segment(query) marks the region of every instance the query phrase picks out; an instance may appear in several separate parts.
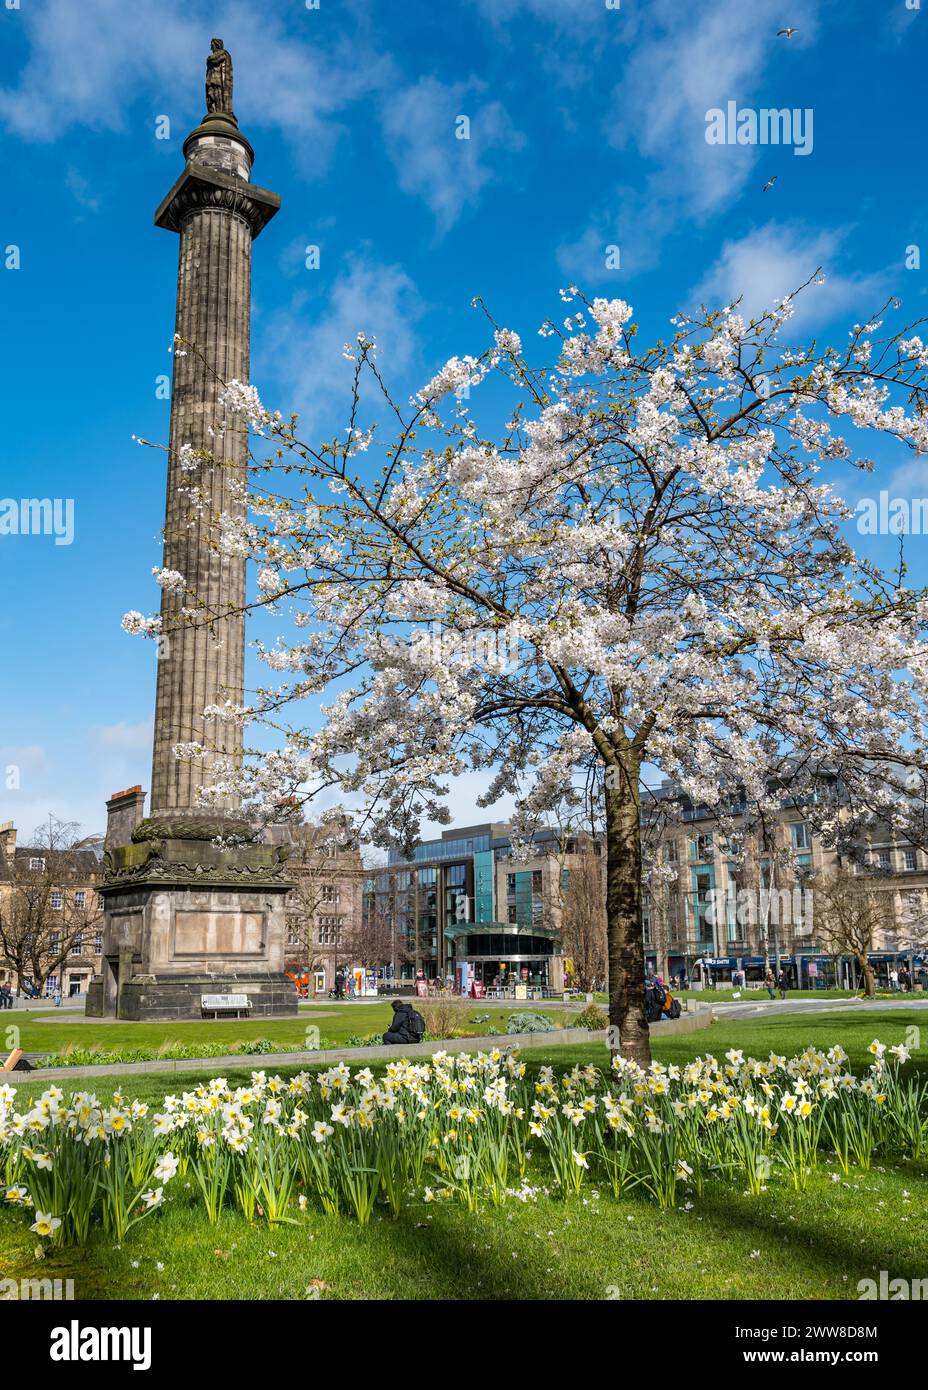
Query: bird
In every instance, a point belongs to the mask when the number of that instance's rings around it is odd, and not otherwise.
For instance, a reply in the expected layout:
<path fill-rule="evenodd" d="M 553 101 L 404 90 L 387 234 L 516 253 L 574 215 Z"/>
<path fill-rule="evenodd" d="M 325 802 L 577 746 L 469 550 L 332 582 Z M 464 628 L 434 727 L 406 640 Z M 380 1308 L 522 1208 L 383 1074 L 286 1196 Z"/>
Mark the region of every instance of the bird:
<path fill-rule="evenodd" d="M 776 183 L 778 175 L 774 175 L 766 182 L 762 189 L 762 193 L 768 191 Z"/>
<path fill-rule="evenodd" d="M 794 27 L 787 27 L 778 31 L 777 36 L 784 36 L 788 39 L 791 39 L 794 34 L 798 32 L 798 29 Z"/>

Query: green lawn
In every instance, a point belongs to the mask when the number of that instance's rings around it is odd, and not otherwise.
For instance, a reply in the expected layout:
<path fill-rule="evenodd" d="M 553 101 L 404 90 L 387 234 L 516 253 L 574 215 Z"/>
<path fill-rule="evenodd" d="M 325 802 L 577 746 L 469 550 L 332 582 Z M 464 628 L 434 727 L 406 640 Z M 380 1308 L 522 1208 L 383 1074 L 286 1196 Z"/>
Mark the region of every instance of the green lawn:
<path fill-rule="evenodd" d="M 708 1052 L 721 1056 L 729 1048 L 741 1048 L 748 1054 L 765 1057 L 770 1051 L 791 1056 L 810 1046 L 826 1049 L 838 1041 L 848 1051 L 854 1071 L 863 1071 L 871 1060 L 865 1049 L 875 1036 L 888 1044 L 907 1042 L 914 1054 L 909 1066 L 918 1069 L 928 1080 L 928 1012 L 902 1009 L 862 1014 L 842 1010 L 823 1016 L 773 1015 L 768 1019 L 722 1021 L 696 1033 L 654 1037 L 653 1055 L 663 1062 L 684 1062 Z M 154 1102 L 164 1095 L 195 1087 L 213 1073 L 201 1070 L 168 1075 L 146 1074 L 104 1078 L 91 1082 L 75 1076 L 73 1089 L 93 1089 L 104 1096 L 117 1087 L 128 1097 Z M 602 1067 L 609 1064 L 606 1044 L 592 1040 L 588 1043 L 544 1046 L 525 1051 L 524 1058 L 531 1071 L 548 1064 L 561 1069 L 590 1062 Z M 261 1055 L 243 1057 L 241 1067 L 225 1067 L 221 1070 L 233 1085 L 244 1083 L 255 1069 L 264 1067 Z M 28 1081 L 17 1074 L 9 1079 L 23 1097 L 38 1095 L 50 1084 L 39 1071 Z M 297 1063 L 293 1067 L 274 1068 L 286 1077 L 304 1068 Z M 222 1024 L 218 1028 L 252 1027 L 248 1024 Z M 384 1063 L 371 1063 L 372 1071 L 381 1071 Z M 505 1047 L 505 1037 L 493 1041 Z M 925 1047 L 919 1048 L 924 1033 Z M 479 1014 L 491 1011 L 476 1009 Z"/>
<path fill-rule="evenodd" d="M 83 1252 L 52 1254 L 38 1267 L 34 1261 L 35 1239 L 14 1212 L 0 1211 L 0 1276 L 73 1278 L 77 1298 L 292 1299 L 456 1299 L 855 1298 L 857 1281 L 889 1269 L 895 1277 L 924 1278 L 928 1164 L 876 1164 L 872 1172 L 851 1171 L 849 1180 L 832 1181 L 839 1170 L 824 1157 L 805 1194 L 797 1195 L 785 1177 L 776 1176 L 762 1196 L 750 1198 L 737 1181 L 712 1180 L 702 1197 L 667 1213 L 635 1192 L 619 1201 L 588 1185 L 577 1200 L 561 1201 L 540 1192 L 530 1201 L 511 1199 L 500 1212 L 485 1205 L 475 1217 L 459 1206 L 412 1199 L 396 1221 L 378 1213 L 364 1230 L 346 1218 L 328 1218 L 311 1209 L 296 1225 L 271 1231 L 228 1210 L 216 1228 L 209 1228 L 191 1194 L 179 1186 L 164 1209 L 132 1232 L 119 1251 L 97 1236 Z M 913 1049 L 913 1064 L 928 1077 L 918 1029 L 928 1022 L 916 1009 L 864 1015 L 845 1010 L 824 1017 L 772 1016 L 769 1020 L 725 1021 L 697 1034 L 655 1038 L 655 1056 L 678 1063 L 708 1051 L 720 1056 L 731 1046 L 757 1056 L 842 1043 L 858 1072 L 870 1062 L 865 1048 L 875 1036 L 887 1043 L 906 1041 Z M 154 1101 L 204 1080 L 203 1074 L 120 1078 L 124 1095 Z M 607 1061 L 603 1043 L 526 1051 L 528 1067 Z M 227 1073 L 231 1084 L 245 1080 L 260 1058 Z M 533 1159 L 530 1182 L 541 1189 L 547 1181 L 546 1169 Z M 24 1098 L 43 1089 L 41 1079 L 20 1085 Z M 111 1088 L 101 1082 L 94 1087 L 103 1096 Z"/>
<path fill-rule="evenodd" d="M 473 1217 L 460 1206 L 411 1203 L 396 1220 L 376 1214 L 363 1230 L 348 1220 L 311 1213 L 297 1225 L 271 1232 L 229 1210 L 212 1229 L 184 1195 L 141 1224 L 118 1250 L 98 1240 L 82 1253 L 52 1255 L 37 1267 L 33 1260 L 34 1236 L 8 1212 L 0 1213 L 0 1275 L 72 1279 L 76 1298 L 201 1299 L 493 1299 L 854 1298 L 857 1281 L 890 1269 L 895 1277 L 925 1277 L 924 1232 L 928 1211 L 923 1173 L 876 1171 L 833 1184 L 827 1165 L 800 1199 L 781 1180 L 758 1198 L 746 1197 L 738 1187 L 718 1184 L 690 1209 L 661 1213 L 655 1204 L 632 1195 L 618 1202 L 591 1187 L 578 1201 L 510 1200 L 500 1212 L 485 1209 Z"/>
<path fill-rule="evenodd" d="M 678 991 L 671 986 L 671 992 L 681 1000 L 689 999 L 709 1004 L 734 1002 L 736 995 L 741 1002 L 768 998 L 766 988 L 743 988 L 736 990 L 729 986 L 724 986 L 712 989 Z M 789 991 L 789 999 L 806 1001 L 830 999 L 851 999 L 861 997 L 859 991 L 824 989 L 812 991 L 805 989 Z M 593 998 L 597 1002 L 605 1005 L 608 1001 L 608 996 L 602 992 L 596 992 Z M 884 997 L 901 998 L 900 994 Z"/>
<path fill-rule="evenodd" d="M 8 1013 L 0 1021 L 0 1027 L 19 1029 L 19 1045 L 27 1052 L 57 1052 L 69 1046 L 107 1050 L 157 1048 L 175 1043 L 187 1046 L 199 1042 L 235 1044 L 250 1040 L 268 1039 L 282 1051 L 307 1047 L 312 1040 L 307 1031 L 317 1027 L 322 1040 L 341 1046 L 350 1037 L 384 1033 L 393 1015 L 389 1002 L 357 1005 L 332 1003 L 319 1007 L 303 1008 L 298 1017 L 285 1019 L 223 1020 L 161 1023 L 87 1022 L 60 1018 L 46 1010 Z M 512 1012 L 546 1012 L 558 1026 L 569 1026 L 571 1016 L 579 1010 L 546 1009 L 522 1003 L 506 1007 L 473 1005 L 460 1008 L 459 1028 L 476 1033 L 488 1025 L 473 1023 L 473 1016 L 490 1017 L 489 1026 L 504 1030 Z"/>

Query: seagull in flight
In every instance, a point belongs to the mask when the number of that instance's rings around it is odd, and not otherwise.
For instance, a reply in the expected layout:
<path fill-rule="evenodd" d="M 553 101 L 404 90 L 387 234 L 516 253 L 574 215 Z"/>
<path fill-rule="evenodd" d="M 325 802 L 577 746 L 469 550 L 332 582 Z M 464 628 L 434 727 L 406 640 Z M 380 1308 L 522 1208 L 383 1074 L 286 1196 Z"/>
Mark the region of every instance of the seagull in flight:
<path fill-rule="evenodd" d="M 787 27 L 778 31 L 777 36 L 784 36 L 788 39 L 791 39 L 794 34 L 798 32 L 797 27 Z"/>
<path fill-rule="evenodd" d="M 773 175 L 765 184 L 762 189 L 764 193 L 773 187 L 777 180 L 778 175 Z"/>

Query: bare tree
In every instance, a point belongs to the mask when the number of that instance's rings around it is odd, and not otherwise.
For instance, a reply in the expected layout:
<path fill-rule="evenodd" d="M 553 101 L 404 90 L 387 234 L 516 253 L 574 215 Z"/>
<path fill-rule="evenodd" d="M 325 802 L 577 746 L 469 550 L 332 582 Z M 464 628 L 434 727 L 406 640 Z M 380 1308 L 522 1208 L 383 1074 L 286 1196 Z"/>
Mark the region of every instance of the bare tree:
<path fill-rule="evenodd" d="M 341 890 L 357 871 L 339 861 L 339 855 L 347 848 L 345 820 L 335 810 L 318 823 L 288 823 L 276 828 L 277 835 L 289 846 L 287 866 L 295 885 L 287 899 L 287 952 L 310 972 L 319 968 L 334 946 L 336 969 L 346 950 L 345 942 L 357 925 L 352 923 L 346 928 L 341 926 L 342 909 Z M 332 928 L 335 940 L 325 949 L 319 941 L 320 914 L 331 914 L 338 924 Z"/>
<path fill-rule="evenodd" d="M 81 848 L 76 836 L 78 824 L 60 821 L 50 815 L 48 823 L 34 833 L 32 845 L 18 850 L 11 866 L 12 880 L 6 893 L 0 896 L 0 952 L 16 975 L 18 989 L 22 989 L 26 977 L 30 977 L 36 990 L 42 994 L 49 977 L 59 975 L 66 960 L 81 952 L 86 936 L 96 930 L 103 917 L 97 906 L 97 894 L 83 885 L 94 885 L 97 874 L 88 866 L 87 857 L 91 852 Z M 91 958 L 94 953 L 90 948 L 84 954 Z"/>
<path fill-rule="evenodd" d="M 863 977 L 865 993 L 870 998 L 875 994 L 874 972 L 869 960 L 877 933 L 891 924 L 884 895 L 880 895 L 864 880 L 845 868 L 839 868 L 826 875 L 819 875 L 813 883 L 816 934 L 820 936 L 830 954 L 837 956 L 849 954 L 854 956 Z"/>
<path fill-rule="evenodd" d="M 366 969 L 375 969 L 390 963 L 394 970 L 397 964 L 413 958 L 396 932 L 391 911 L 371 904 L 358 921 L 352 925 L 345 937 L 345 952 L 352 962 Z"/>
<path fill-rule="evenodd" d="M 574 976 L 579 988 L 584 991 L 592 990 L 594 981 L 605 981 L 608 958 L 604 862 L 593 841 L 586 836 L 579 841 L 568 872 L 565 885 L 561 890 L 560 923 L 561 946 L 563 957 L 573 960 Z"/>

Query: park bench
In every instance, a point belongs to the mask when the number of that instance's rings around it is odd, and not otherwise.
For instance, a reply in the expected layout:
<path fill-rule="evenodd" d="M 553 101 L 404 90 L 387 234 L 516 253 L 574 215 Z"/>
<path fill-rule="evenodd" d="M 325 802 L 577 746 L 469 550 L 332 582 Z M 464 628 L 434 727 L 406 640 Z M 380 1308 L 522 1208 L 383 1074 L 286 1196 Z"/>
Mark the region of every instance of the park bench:
<path fill-rule="evenodd" d="M 201 1011 L 204 1017 L 211 1016 L 215 1018 L 221 1015 L 233 1015 L 237 1018 L 248 1015 L 252 1007 L 249 997 L 245 994 L 203 994 L 201 998 Z"/>

